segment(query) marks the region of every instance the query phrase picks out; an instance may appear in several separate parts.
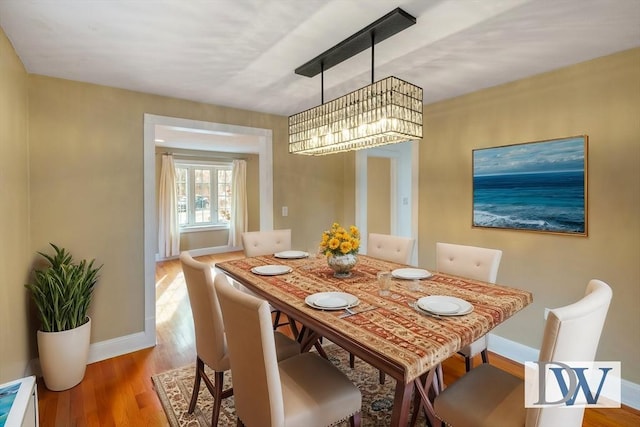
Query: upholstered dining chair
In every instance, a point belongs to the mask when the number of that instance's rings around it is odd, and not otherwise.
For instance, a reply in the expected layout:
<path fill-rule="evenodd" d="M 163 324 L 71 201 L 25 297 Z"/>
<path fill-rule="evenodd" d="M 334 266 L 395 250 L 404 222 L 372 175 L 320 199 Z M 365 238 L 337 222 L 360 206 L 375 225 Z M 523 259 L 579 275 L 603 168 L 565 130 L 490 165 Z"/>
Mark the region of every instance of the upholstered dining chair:
<path fill-rule="evenodd" d="M 186 284 L 194 325 L 196 349 L 196 369 L 194 386 L 188 412 L 192 413 L 197 402 L 201 380 L 204 380 L 206 386 L 214 398 L 212 417 L 212 427 L 217 426 L 222 399 L 229 397 L 234 393 L 232 389 L 223 390 L 224 372 L 230 369 L 230 365 L 224 326 L 218 300 L 214 287 L 214 276 L 210 265 L 194 260 L 187 251 L 183 251 L 180 256 L 180 260 Z M 294 356 L 300 353 L 300 344 L 278 332 L 272 332 L 278 360 Z M 205 374 L 205 365 L 209 366 L 215 373 L 213 381 Z M 229 287 L 232 287 L 223 274 L 218 274 L 217 277 Z"/>
<path fill-rule="evenodd" d="M 289 250 L 291 249 L 291 229 L 281 229 L 279 230 L 259 231 L 247 232 L 243 232 L 241 236 L 245 256 L 249 257 L 273 254 L 279 252 Z"/>
<path fill-rule="evenodd" d="M 523 380 L 488 364 L 482 364 L 463 376 L 448 387 L 435 398 L 434 408 L 437 416 L 447 424 L 454 426 L 485 427 L 523 427 L 577 427 L 582 426 L 584 407 L 561 407 L 525 408 Z M 599 280 L 593 279 L 588 283 L 584 297 L 575 303 L 550 311 L 547 318 L 539 357 L 539 361 L 549 362 L 594 361 L 604 323 L 606 318 L 612 294 L 611 288 L 605 283 Z"/>
<path fill-rule="evenodd" d="M 411 238 L 385 234 L 369 233 L 367 241 L 367 256 L 373 257 L 387 261 L 405 264 L 409 264 L 411 260 L 415 240 Z"/>
<path fill-rule="evenodd" d="M 291 249 L 291 229 L 280 229 L 278 230 L 243 232 L 241 236 L 244 254 L 247 257 L 261 256 L 266 255 L 273 254 Z M 288 324 L 292 326 L 292 330 L 295 334 L 297 330 L 295 326 L 291 324 L 291 321 L 280 324 L 281 312 L 270 305 L 271 312 L 274 314 L 273 328 L 275 329 Z M 247 293 L 257 296 L 257 295 L 239 283 L 238 288 Z"/>
<path fill-rule="evenodd" d="M 479 247 L 437 242 L 436 245 L 436 270 L 440 272 L 491 283 L 495 283 L 502 255 L 502 250 Z M 465 365 L 467 373 L 471 368 L 473 357 L 480 353 L 483 363 L 488 363 L 487 337 L 483 336 L 469 345 L 461 349 L 459 352 L 465 359 Z"/>
<path fill-rule="evenodd" d="M 411 260 L 415 240 L 407 237 L 375 233 L 369 233 L 367 241 L 367 256 L 391 262 L 403 264 L 409 264 Z M 355 368 L 355 356 L 350 353 L 349 362 L 351 368 Z M 384 384 L 385 380 L 385 373 L 379 370 L 379 380 L 380 384 Z"/>
<path fill-rule="evenodd" d="M 312 352 L 306 352 L 279 362 L 276 359 L 269 307 L 266 301 L 226 285 L 224 281 L 216 279 L 215 284 L 221 307 L 226 329 L 233 377 L 235 409 L 238 419 L 238 426 L 257 427 L 312 426 L 328 426 L 349 418 L 352 426 L 359 426 L 362 398 L 360 390 L 338 369 L 329 361 Z"/>

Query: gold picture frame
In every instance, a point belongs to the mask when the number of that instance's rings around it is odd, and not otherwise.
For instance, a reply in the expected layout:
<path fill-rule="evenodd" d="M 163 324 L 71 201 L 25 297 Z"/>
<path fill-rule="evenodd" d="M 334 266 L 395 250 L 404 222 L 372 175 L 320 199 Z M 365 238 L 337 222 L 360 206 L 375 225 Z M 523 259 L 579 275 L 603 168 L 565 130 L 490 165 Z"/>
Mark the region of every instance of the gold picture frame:
<path fill-rule="evenodd" d="M 588 176 L 587 172 L 588 158 L 588 135 L 568 137 L 486 148 L 473 149 L 473 215 L 472 227 L 533 231 L 570 235 L 587 236 L 588 228 L 587 214 Z"/>

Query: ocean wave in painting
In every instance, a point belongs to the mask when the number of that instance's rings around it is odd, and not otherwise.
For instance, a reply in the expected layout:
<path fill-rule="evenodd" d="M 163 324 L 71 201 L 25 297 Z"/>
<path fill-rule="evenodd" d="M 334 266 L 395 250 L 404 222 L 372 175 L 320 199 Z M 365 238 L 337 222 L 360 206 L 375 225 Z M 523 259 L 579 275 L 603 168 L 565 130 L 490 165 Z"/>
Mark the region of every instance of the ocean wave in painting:
<path fill-rule="evenodd" d="M 535 173 L 485 175 L 474 177 L 474 225 L 478 226 L 575 233 L 585 233 L 584 199 L 584 175 L 581 171 L 570 171 Z"/>

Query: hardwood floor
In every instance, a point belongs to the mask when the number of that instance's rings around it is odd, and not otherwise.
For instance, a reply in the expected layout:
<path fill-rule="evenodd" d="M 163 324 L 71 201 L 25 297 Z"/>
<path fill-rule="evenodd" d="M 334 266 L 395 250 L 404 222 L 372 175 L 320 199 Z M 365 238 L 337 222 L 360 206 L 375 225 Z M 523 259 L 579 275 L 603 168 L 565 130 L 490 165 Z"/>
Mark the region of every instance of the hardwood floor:
<path fill-rule="evenodd" d="M 167 426 L 168 422 L 152 385 L 151 376 L 170 369 L 192 364 L 195 360 L 193 330 L 190 309 L 179 261 L 175 260 L 158 263 L 156 268 L 157 322 L 157 346 L 88 365 L 83 382 L 70 390 L 59 392 L 51 392 L 45 388 L 41 378 L 38 379 L 40 427 L 123 426 Z M 624 407 L 620 409 L 586 410 L 583 427 L 605 427 L 640 426 L 640 411 Z M 445 383 L 450 383 L 464 374 L 464 360 L 455 356 L 444 363 Z M 494 354 L 490 354 L 490 362 L 504 370 L 523 376 L 523 366 Z M 242 252 L 198 257 L 203 262 L 213 263 L 240 257 Z"/>

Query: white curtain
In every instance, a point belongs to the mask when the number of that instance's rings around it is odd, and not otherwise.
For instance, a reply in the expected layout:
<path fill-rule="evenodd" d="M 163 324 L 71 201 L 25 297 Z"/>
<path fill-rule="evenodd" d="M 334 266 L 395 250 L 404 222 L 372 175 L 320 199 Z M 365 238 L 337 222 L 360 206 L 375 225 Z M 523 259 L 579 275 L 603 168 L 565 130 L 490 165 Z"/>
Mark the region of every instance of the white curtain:
<path fill-rule="evenodd" d="M 158 216 L 159 220 L 159 230 L 158 234 L 159 252 L 160 260 L 180 255 L 180 236 L 179 221 L 177 213 L 176 176 L 173 157 L 166 154 L 162 156 L 162 163 L 159 190 L 159 212 Z"/>
<path fill-rule="evenodd" d="M 230 223 L 228 245 L 234 247 L 241 245 L 241 234 L 248 229 L 247 205 L 246 182 L 246 160 L 234 160 L 232 172 L 232 190 L 231 213 L 231 219 Z"/>

